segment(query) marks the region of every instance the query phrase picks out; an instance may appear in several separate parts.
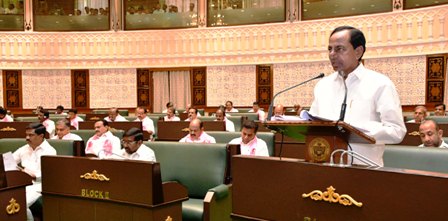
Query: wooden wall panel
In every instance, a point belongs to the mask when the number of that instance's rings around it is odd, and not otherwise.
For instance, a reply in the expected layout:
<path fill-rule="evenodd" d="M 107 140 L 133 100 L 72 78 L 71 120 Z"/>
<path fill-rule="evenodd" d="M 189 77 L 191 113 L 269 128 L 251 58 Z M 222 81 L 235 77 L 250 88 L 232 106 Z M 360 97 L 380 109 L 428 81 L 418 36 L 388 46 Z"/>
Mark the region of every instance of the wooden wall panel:
<path fill-rule="evenodd" d="M 257 100 L 259 103 L 260 107 L 263 107 L 266 111 L 269 106 L 271 102 L 273 95 L 273 66 L 271 65 L 257 65 L 256 68 L 256 80 Z"/>
<path fill-rule="evenodd" d="M 195 67 L 197 68 L 193 68 L 190 74 L 191 79 L 192 97 L 192 106 L 196 107 L 197 108 L 205 108 L 207 103 L 206 102 L 206 97 L 207 93 L 206 86 L 206 67 Z"/>
<path fill-rule="evenodd" d="M 151 89 L 153 85 L 152 77 L 152 73 L 153 72 L 148 69 L 137 69 L 137 105 L 140 106 L 146 107 L 148 109 L 152 112 L 153 110 L 153 104 L 152 106 L 153 98 L 153 93 L 151 93 Z"/>
<path fill-rule="evenodd" d="M 78 109 L 84 110 L 90 108 L 89 97 L 89 70 L 72 70 L 71 74 L 72 78 L 72 107 Z"/>
<path fill-rule="evenodd" d="M 4 99 L 5 108 L 14 110 L 15 109 L 21 109 L 22 107 L 22 72 L 19 70 L 4 70 L 2 74 L 3 76 Z"/>
<path fill-rule="evenodd" d="M 446 59 L 447 55 L 433 55 L 427 57 L 427 62 L 426 85 L 426 106 L 432 106 L 437 103 L 443 103 L 444 101 L 445 77 Z"/>

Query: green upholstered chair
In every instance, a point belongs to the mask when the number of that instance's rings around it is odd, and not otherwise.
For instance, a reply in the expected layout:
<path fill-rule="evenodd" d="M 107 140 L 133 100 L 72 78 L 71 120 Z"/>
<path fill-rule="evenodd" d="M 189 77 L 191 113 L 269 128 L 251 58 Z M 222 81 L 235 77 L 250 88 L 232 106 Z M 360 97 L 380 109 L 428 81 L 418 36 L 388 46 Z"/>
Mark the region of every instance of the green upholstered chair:
<path fill-rule="evenodd" d="M 202 116 L 197 118 L 200 119 L 202 121 L 212 121 L 216 120 L 216 117 L 214 116 Z"/>
<path fill-rule="evenodd" d="M 229 143 L 232 139 L 237 138 L 241 136 L 241 133 L 239 132 L 216 131 L 207 131 L 207 132 L 210 136 L 214 137 L 217 143 Z M 275 150 L 275 134 L 271 132 L 257 132 L 257 137 L 265 141 L 267 145 L 269 153 L 270 156 L 274 156 Z"/>
<path fill-rule="evenodd" d="M 129 121 L 134 121 L 138 118 L 135 116 L 124 116 L 125 119 Z"/>
<path fill-rule="evenodd" d="M 243 121 L 247 119 L 245 116 L 227 116 L 226 118 L 234 123 L 235 129 L 236 132 L 242 131 L 241 130 L 242 127 Z"/>
<path fill-rule="evenodd" d="M 57 150 L 57 155 L 63 155 L 72 156 L 74 155 L 75 145 L 75 141 L 71 140 L 57 140 L 47 139 L 48 143 Z M 0 153 L 3 153 L 11 151 L 12 152 L 25 145 L 26 145 L 26 139 L 24 138 L 2 138 L 4 139 L 0 139 Z"/>
<path fill-rule="evenodd" d="M 92 110 L 92 113 L 97 114 L 108 114 L 109 109 L 95 109 L 97 110 Z M 122 116 L 129 116 L 129 110 L 125 109 L 118 109 L 119 114 Z"/>
<path fill-rule="evenodd" d="M 176 181 L 185 186 L 188 190 L 189 200 L 184 202 L 182 206 L 183 221 L 197 220 L 230 220 L 231 204 L 231 185 L 224 185 L 224 179 L 226 167 L 226 159 L 227 155 L 226 148 L 226 144 L 202 144 L 169 142 L 145 142 L 155 153 L 157 161 L 160 163 L 162 179 L 163 182 L 172 181 Z M 209 208 L 217 208 L 210 211 Z"/>
<path fill-rule="evenodd" d="M 247 120 L 251 120 L 256 121 L 260 120 L 258 118 L 258 114 L 256 113 L 252 113 L 244 112 L 246 113 L 242 112 L 244 113 L 238 112 L 240 113 L 227 113 L 230 114 L 232 116 L 238 116 L 247 117 Z"/>
<path fill-rule="evenodd" d="M 25 116 L 23 117 L 17 117 L 14 119 L 15 121 L 26 122 L 37 122 L 39 121 L 37 117 L 38 116 Z"/>
<path fill-rule="evenodd" d="M 386 145 L 385 151 L 383 157 L 385 167 L 409 169 L 429 171 L 436 172 L 448 173 L 448 149 L 438 148 L 428 148 L 411 146 L 391 145 Z"/>
<path fill-rule="evenodd" d="M 439 124 L 447 124 L 448 122 L 448 116 L 428 116 L 427 119 L 431 119 L 438 123 Z"/>
<path fill-rule="evenodd" d="M 239 111 L 236 113 L 247 113 L 253 108 L 235 108 Z M 233 113 L 228 113 L 231 114 Z"/>

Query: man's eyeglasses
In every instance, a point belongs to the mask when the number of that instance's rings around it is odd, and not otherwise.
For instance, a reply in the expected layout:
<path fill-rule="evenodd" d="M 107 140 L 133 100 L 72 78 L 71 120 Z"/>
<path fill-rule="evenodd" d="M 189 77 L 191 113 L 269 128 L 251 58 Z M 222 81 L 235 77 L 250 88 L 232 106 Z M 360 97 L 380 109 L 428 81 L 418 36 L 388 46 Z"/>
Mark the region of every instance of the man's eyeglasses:
<path fill-rule="evenodd" d="M 136 143 L 136 141 L 126 141 L 122 140 L 121 143 L 123 145 L 128 145 Z"/>

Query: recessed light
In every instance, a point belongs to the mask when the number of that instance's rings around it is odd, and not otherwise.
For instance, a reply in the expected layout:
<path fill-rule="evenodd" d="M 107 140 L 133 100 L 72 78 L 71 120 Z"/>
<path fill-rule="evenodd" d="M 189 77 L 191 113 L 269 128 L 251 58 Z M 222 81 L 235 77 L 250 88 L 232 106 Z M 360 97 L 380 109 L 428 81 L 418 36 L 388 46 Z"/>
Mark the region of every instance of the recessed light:
<path fill-rule="evenodd" d="M 376 6 L 373 4 L 369 6 L 372 7 L 372 8 Z"/>
<path fill-rule="evenodd" d="M 356 8 L 351 8 L 352 11 L 356 10 Z"/>

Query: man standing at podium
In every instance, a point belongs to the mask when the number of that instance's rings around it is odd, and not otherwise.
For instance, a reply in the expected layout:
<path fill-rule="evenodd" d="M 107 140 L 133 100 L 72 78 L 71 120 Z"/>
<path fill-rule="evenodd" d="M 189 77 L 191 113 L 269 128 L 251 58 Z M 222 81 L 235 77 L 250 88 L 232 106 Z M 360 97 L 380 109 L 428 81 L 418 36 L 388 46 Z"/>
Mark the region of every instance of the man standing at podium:
<path fill-rule="evenodd" d="M 361 61 L 366 48 L 366 40 L 362 32 L 355 28 L 348 26 L 342 26 L 333 30 L 330 36 L 328 48 L 329 59 L 335 72 L 319 81 L 316 85 L 314 91 L 314 100 L 311 107 L 310 114 L 337 121 L 343 121 L 366 132 L 366 134 L 375 138 L 376 144 L 370 144 L 350 143 L 351 148 L 356 152 L 372 160 L 380 165 L 383 165 L 383 156 L 385 144 L 400 143 L 406 132 L 406 128 L 403 121 L 402 110 L 398 94 L 392 81 L 386 76 L 377 72 L 368 69 L 364 67 Z M 346 111 L 341 111 L 345 99 Z M 353 164 L 361 164 L 355 158 Z"/>

